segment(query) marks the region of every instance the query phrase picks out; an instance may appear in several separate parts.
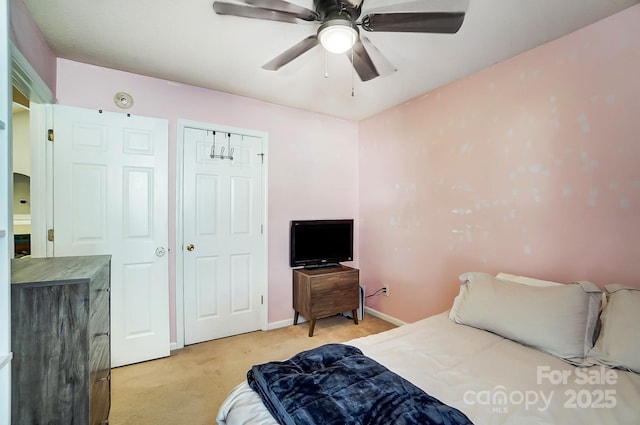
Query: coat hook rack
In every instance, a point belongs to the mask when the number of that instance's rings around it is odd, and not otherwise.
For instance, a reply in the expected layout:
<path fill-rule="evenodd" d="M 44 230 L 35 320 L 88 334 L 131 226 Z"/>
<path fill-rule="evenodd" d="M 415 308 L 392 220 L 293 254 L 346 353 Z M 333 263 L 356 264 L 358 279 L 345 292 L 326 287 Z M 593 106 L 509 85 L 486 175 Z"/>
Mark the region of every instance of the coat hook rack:
<path fill-rule="evenodd" d="M 226 133 L 227 144 L 229 147 L 229 155 L 224 155 L 225 147 L 221 145 L 220 154 L 216 154 L 216 144 L 215 146 L 216 131 L 212 131 L 213 136 L 212 137 L 212 143 L 210 155 L 209 155 L 211 159 L 226 159 L 233 160 L 233 156 L 234 148 L 230 146 L 231 137 L 231 133 Z"/>

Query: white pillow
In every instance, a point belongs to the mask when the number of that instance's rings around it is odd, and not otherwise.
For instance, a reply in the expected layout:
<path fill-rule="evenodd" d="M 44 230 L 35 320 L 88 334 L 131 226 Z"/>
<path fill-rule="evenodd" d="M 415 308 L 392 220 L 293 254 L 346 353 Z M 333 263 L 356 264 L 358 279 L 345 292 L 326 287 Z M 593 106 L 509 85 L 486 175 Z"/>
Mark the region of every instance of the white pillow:
<path fill-rule="evenodd" d="M 502 272 L 496 273 L 496 278 L 509 281 L 531 286 L 549 286 L 564 285 L 561 283 L 555 282 L 536 279 L 528 277 L 514 275 Z M 459 301 L 462 297 L 458 296 L 454 300 L 450 313 L 450 317 L 452 320 L 457 312 Z M 462 274 L 460 277 L 461 282 L 462 282 L 459 295 L 466 291 L 466 281 L 462 281 Z"/>
<path fill-rule="evenodd" d="M 605 288 L 608 295 L 608 302 L 601 315 L 601 329 L 596 344 L 589 354 L 589 360 L 596 363 L 625 369 L 640 373 L 640 289 L 629 288 L 618 285 L 606 285 Z"/>
<path fill-rule="evenodd" d="M 563 283 L 556 282 L 537 279 L 523 276 L 519 276 L 502 272 L 501 272 L 496 275 L 497 278 L 510 281 L 532 286 L 554 286 L 563 285 Z"/>
<path fill-rule="evenodd" d="M 499 272 L 496 276 L 497 278 L 510 281 L 532 286 L 551 286 L 564 285 L 564 283 L 537 279 L 523 276 L 519 276 L 502 272 Z M 607 301 L 606 297 L 604 293 L 602 293 L 602 297 L 601 310 L 605 306 Z"/>
<path fill-rule="evenodd" d="M 484 329 L 575 363 L 581 363 L 593 346 L 593 334 L 597 321 L 601 299 L 601 291 L 591 282 L 581 282 L 563 285 L 543 286 L 531 286 L 497 278 L 484 273 L 470 272 L 460 275 L 461 289 L 450 312 L 450 318 L 458 323 Z"/>

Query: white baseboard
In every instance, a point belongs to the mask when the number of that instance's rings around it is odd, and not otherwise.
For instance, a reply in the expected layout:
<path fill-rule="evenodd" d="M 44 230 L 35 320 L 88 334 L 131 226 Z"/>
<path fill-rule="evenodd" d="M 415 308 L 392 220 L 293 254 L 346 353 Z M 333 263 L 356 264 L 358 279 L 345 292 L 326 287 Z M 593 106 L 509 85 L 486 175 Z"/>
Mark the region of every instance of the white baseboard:
<path fill-rule="evenodd" d="M 406 324 L 408 323 L 401 320 L 391 316 L 384 313 L 382 313 L 369 307 L 365 307 L 365 312 L 373 316 L 389 322 L 398 326 L 402 326 Z"/>
<path fill-rule="evenodd" d="M 170 351 L 172 351 L 176 350 L 180 348 L 185 348 L 183 347 L 178 347 L 178 346 L 177 342 L 171 342 L 170 345 Z"/>
<path fill-rule="evenodd" d="M 271 330 L 285 327 L 293 325 L 293 318 L 289 318 L 289 319 L 282 320 L 277 322 L 272 322 L 268 324 L 268 326 L 267 330 Z M 307 322 L 307 320 L 303 316 L 299 316 L 298 323 L 299 324 Z"/>
<path fill-rule="evenodd" d="M 291 325 L 292 325 L 292 319 L 287 319 L 276 322 L 272 322 L 268 323 L 268 325 L 267 329 L 270 330 L 281 328 Z"/>

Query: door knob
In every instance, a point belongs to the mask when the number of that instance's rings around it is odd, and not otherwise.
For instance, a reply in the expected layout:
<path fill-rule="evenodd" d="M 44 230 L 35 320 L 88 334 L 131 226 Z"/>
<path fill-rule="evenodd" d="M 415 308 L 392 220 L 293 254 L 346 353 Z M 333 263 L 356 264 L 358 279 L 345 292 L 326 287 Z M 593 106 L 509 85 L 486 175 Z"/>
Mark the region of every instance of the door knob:
<path fill-rule="evenodd" d="M 190 244 L 188 245 L 187 246 L 187 250 L 189 251 L 193 251 L 195 248 L 194 244 Z"/>
<path fill-rule="evenodd" d="M 165 255 L 166 251 L 164 247 L 158 247 L 155 252 L 156 256 L 161 257 L 163 257 Z"/>

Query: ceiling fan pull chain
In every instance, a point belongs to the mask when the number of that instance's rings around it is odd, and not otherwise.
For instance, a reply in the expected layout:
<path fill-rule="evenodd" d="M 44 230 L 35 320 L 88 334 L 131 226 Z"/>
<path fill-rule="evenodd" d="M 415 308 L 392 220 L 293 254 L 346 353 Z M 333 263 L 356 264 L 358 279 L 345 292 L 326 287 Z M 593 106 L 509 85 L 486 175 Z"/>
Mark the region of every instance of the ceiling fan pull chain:
<path fill-rule="evenodd" d="M 352 65 L 351 70 L 351 95 L 353 99 L 355 96 L 355 91 L 354 87 L 355 83 L 354 81 L 355 75 L 354 76 L 355 70 L 355 69 Z M 351 50 L 351 62 L 353 65 L 354 61 L 354 50 L 352 45 Z"/>
<path fill-rule="evenodd" d="M 328 72 L 328 51 L 326 50 L 324 51 L 325 55 L 325 70 L 324 77 L 327 78 L 329 77 Z"/>

